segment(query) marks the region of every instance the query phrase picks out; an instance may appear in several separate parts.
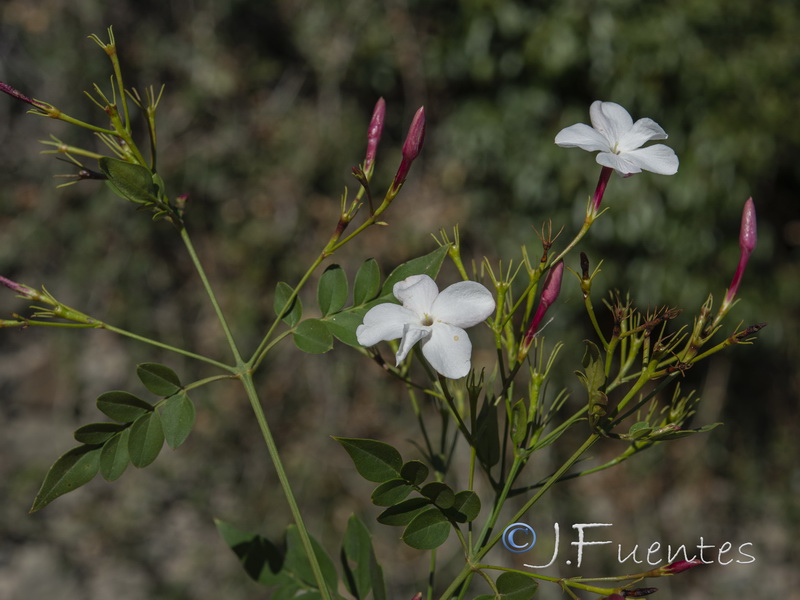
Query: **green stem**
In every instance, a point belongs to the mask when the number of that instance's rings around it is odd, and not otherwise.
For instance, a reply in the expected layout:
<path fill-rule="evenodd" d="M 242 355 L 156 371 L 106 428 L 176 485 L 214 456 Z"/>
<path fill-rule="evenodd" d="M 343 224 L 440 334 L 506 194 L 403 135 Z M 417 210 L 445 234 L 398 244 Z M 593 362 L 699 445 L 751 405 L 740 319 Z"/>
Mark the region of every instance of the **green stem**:
<path fill-rule="evenodd" d="M 130 332 L 105 323 L 98 323 L 98 327 L 138 341 L 198 360 L 212 365 L 232 373 L 237 373 L 236 368 L 205 356 L 188 351 Z"/>
<path fill-rule="evenodd" d="M 247 370 L 239 375 L 246 392 L 277 474 L 278 478 L 298 530 L 305 553 L 308 559 L 321 596 L 323 600 L 331 600 L 331 593 L 326 586 L 322 572 L 301 514 L 284 469 L 279 453 L 255 388 L 251 372 Z"/>
<path fill-rule="evenodd" d="M 238 367 L 242 365 L 242 359 L 226 320 L 201 263 L 192 244 L 190 237 L 186 228 L 182 227 L 180 231 L 181 237 L 194 265 L 215 312 L 234 357 Z"/>

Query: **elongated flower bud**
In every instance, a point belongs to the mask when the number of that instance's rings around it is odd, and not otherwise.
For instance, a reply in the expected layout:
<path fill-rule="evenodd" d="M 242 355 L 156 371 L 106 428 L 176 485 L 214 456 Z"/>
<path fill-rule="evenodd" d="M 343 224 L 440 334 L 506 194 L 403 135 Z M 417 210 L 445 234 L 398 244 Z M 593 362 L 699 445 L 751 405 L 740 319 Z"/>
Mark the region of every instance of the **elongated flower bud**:
<path fill-rule="evenodd" d="M 377 149 L 382 133 L 384 125 L 386 110 L 386 105 L 385 101 L 381 96 L 375 106 L 368 130 L 367 143 L 367 148 L 363 167 L 364 173 L 369 173 L 375 159 Z"/>
<path fill-rule="evenodd" d="M 31 300 L 41 300 L 41 294 L 35 290 L 1 276 L 0 277 L 0 284 L 10 289 L 18 294 L 22 297 Z"/>
<path fill-rule="evenodd" d="M 555 301 L 559 296 L 564 267 L 563 261 L 560 261 L 551 268 L 546 277 L 544 283 L 538 306 L 528 329 L 524 337 L 520 350 L 519 357 L 521 358 L 525 356 L 529 350 L 538 328 L 547 310 Z"/>
<path fill-rule="evenodd" d="M 733 300 L 741 283 L 744 272 L 751 253 L 755 249 L 757 241 L 757 233 L 756 214 L 754 204 L 751 197 L 746 202 L 743 209 L 739 239 L 740 251 L 740 260 L 725 298 L 724 305 L 730 304 Z"/>
<path fill-rule="evenodd" d="M 697 559 L 690 560 L 682 560 L 671 563 L 662 567 L 658 571 L 658 575 L 672 575 L 677 574 L 700 565 L 707 564 L 702 561 Z"/>
<path fill-rule="evenodd" d="M 11 86 L 3 82 L 0 82 L 0 91 L 1 91 L 15 98 L 42 110 L 46 110 L 50 107 L 48 105 L 39 101 L 30 98 Z"/>
<path fill-rule="evenodd" d="M 424 142 L 425 132 L 425 120 L 424 107 L 420 107 L 414 116 L 402 149 L 402 160 L 397 172 L 393 180 L 392 189 L 398 189 L 404 182 L 410 169 L 412 162 L 417 158 L 421 151 Z"/>

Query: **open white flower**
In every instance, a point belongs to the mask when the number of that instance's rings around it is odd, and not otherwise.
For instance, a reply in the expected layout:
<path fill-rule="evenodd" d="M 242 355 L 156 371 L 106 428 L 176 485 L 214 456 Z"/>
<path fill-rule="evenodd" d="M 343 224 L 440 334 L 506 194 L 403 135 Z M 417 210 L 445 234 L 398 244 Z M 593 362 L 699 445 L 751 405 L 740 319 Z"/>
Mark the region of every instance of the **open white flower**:
<path fill-rule="evenodd" d="M 440 293 L 434 280 L 426 275 L 414 275 L 393 285 L 393 294 L 403 305 L 387 303 L 375 306 L 365 314 L 363 322 L 356 330 L 358 342 L 364 346 L 373 346 L 379 342 L 402 338 L 395 358 L 398 364 L 405 358 L 415 343 L 420 342 L 423 355 L 436 371 L 447 378 L 456 379 L 466 376 L 471 368 L 471 343 L 465 329 L 474 326 L 489 317 L 495 309 L 495 301 L 490 291 L 480 283 L 469 281 L 452 284 Z"/>
<path fill-rule="evenodd" d="M 645 143 L 652 140 L 667 139 L 667 135 L 661 127 L 650 118 L 641 118 L 634 123 L 629 113 L 621 106 L 612 102 L 594 101 L 590 108 L 591 127 L 582 123 L 573 125 L 560 131 L 555 138 L 555 143 L 562 147 L 578 147 L 588 151 L 600 151 L 595 160 L 603 166 L 615 169 L 620 175 L 628 175 L 647 170 L 658 174 L 671 175 L 677 172 L 679 161 L 673 150 L 662 143 L 642 148 Z"/>

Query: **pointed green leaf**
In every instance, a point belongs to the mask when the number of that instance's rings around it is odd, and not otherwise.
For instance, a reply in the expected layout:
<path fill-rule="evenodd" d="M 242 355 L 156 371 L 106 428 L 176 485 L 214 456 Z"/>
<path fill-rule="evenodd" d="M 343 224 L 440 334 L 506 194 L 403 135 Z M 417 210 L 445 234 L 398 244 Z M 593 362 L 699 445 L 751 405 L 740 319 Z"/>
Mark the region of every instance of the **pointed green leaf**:
<path fill-rule="evenodd" d="M 218 531 L 225 542 L 237 556 L 246 572 L 255 581 L 266 586 L 280 585 L 282 588 L 293 581 L 290 574 L 283 570 L 284 562 L 284 555 L 266 538 L 257 534 L 242 531 L 219 519 L 214 519 Z"/>
<path fill-rule="evenodd" d="M 96 474 L 99 468 L 101 446 L 95 445 L 82 445 L 68 451 L 53 464 L 47 474 L 35 498 L 30 511 L 32 513 L 38 511 L 58 497 L 74 490 L 90 481 Z"/>
<path fill-rule="evenodd" d="M 378 506 L 392 506 L 406 498 L 413 489 L 404 479 L 392 479 L 379 485 L 372 493 L 371 498 L 372 503 Z"/>
<path fill-rule="evenodd" d="M 115 435 L 127 427 L 126 425 L 117 423 L 92 423 L 81 427 L 74 432 L 74 437 L 79 443 L 93 445 L 103 444 Z"/>
<path fill-rule="evenodd" d="M 103 157 L 98 160 L 101 171 L 106 175 L 113 190 L 124 198 L 137 203 L 150 203 L 156 200 L 157 187 L 154 183 L 152 171 L 142 166 L 130 163 L 112 157 Z"/>
<path fill-rule="evenodd" d="M 345 438 L 333 436 L 335 440 L 341 444 L 351 457 L 359 474 L 369 481 L 380 483 L 400 477 L 400 472 L 403 462 L 400 453 L 393 447 L 383 442 L 367 439 Z"/>
<path fill-rule="evenodd" d="M 412 460 L 404 464 L 401 469 L 401 476 L 404 480 L 413 485 L 420 485 L 427 479 L 429 472 L 428 467 L 420 461 L 416 460 Z"/>
<path fill-rule="evenodd" d="M 119 478 L 124 472 L 130 462 L 130 458 L 128 448 L 130 428 L 127 428 L 106 442 L 103 446 L 100 456 L 100 473 L 105 480 L 109 481 L 113 481 Z"/>
<path fill-rule="evenodd" d="M 290 525 L 287 529 L 287 546 L 285 568 L 297 575 L 301 580 L 310 586 L 317 587 L 317 582 L 308 559 L 305 553 L 299 533 L 295 525 Z M 329 590 L 333 591 L 337 589 L 338 576 L 334 563 L 323 548 L 312 536 L 310 541 L 321 570 L 323 578 Z"/>
<path fill-rule="evenodd" d="M 409 261 L 399 266 L 390 273 L 383 285 L 381 289 L 380 296 L 392 295 L 392 292 L 394 284 L 413 275 L 426 274 L 435 279 L 447 254 L 449 246 L 441 246 L 429 254 Z"/>
<path fill-rule="evenodd" d="M 290 327 L 294 327 L 300 320 L 302 316 L 302 302 L 296 296 L 288 306 L 286 306 L 293 293 L 293 288 L 284 282 L 278 282 L 276 289 L 273 304 L 274 310 L 277 316 L 283 319 Z"/>
<path fill-rule="evenodd" d="M 416 549 L 425 550 L 430 550 L 436 548 L 444 543 L 449 535 L 451 527 L 450 523 L 442 512 L 437 508 L 431 508 L 414 517 L 404 531 L 402 538 L 406 544 Z"/>
<path fill-rule="evenodd" d="M 333 337 L 324 322 L 319 319 L 307 319 L 298 325 L 293 334 L 293 339 L 297 347 L 304 352 L 314 354 L 321 354 L 327 352 L 333 348 Z"/>
<path fill-rule="evenodd" d="M 161 421 L 158 412 L 151 412 L 140 417 L 132 424 L 129 436 L 128 447 L 131 463 L 138 468 L 144 467 L 153 462 L 158 455 L 163 445 L 164 437 Z"/>
<path fill-rule="evenodd" d="M 512 572 L 505 572 L 499 576 L 496 582 L 497 588 L 500 593 L 503 600 L 531 600 L 536 595 L 538 584 L 534 579 L 520 573 Z"/>
<path fill-rule="evenodd" d="M 168 367 L 157 363 L 142 363 L 137 366 L 137 375 L 148 390 L 155 395 L 166 397 L 177 393 L 181 388 L 181 384 L 177 374 Z"/>
<path fill-rule="evenodd" d="M 486 466 L 491 467 L 498 463 L 500 459 L 500 445 L 498 427 L 498 419 L 497 415 L 498 409 L 490 400 L 485 400 L 482 406 L 476 421 L 475 440 L 476 454 L 480 461 Z"/>
<path fill-rule="evenodd" d="M 359 306 L 375 298 L 380 290 L 380 280 L 381 274 L 379 265 L 375 259 L 371 258 L 363 262 L 356 274 L 354 284 L 354 305 Z"/>
<path fill-rule="evenodd" d="M 98 409 L 112 419 L 119 422 L 126 423 L 130 423 L 148 412 L 152 412 L 154 408 L 151 404 L 125 391 L 111 391 L 101 394 L 98 398 L 96 402 Z"/>
<path fill-rule="evenodd" d="M 527 410 L 524 401 L 520 400 L 512 407 L 511 431 L 510 431 L 512 442 L 516 445 L 522 444 L 527 436 L 528 424 Z"/>
<path fill-rule="evenodd" d="M 430 501 L 425 498 L 411 498 L 386 509 L 377 517 L 377 521 L 382 524 L 392 526 L 403 526 L 407 525 L 419 514 L 430 506 Z"/>
<path fill-rule="evenodd" d="M 361 347 L 356 336 L 356 331 L 363 321 L 363 315 L 350 311 L 345 311 L 327 317 L 323 320 L 331 334 L 344 343 L 357 348 Z"/>
<path fill-rule="evenodd" d="M 173 450 L 184 442 L 192 430 L 195 420 L 195 408 L 193 403 L 185 392 L 171 395 L 159 408 L 164 436 L 167 443 Z"/>
<path fill-rule="evenodd" d="M 317 301 L 323 316 L 338 312 L 343 308 L 347 300 L 349 291 L 347 278 L 343 269 L 338 265 L 330 265 L 323 273 L 320 279 L 317 289 Z"/>
<path fill-rule="evenodd" d="M 377 563 L 374 553 L 370 533 L 362 521 L 354 514 L 349 519 L 342 546 L 341 560 L 344 574 L 344 581 L 351 594 L 358 600 L 365 600 L 372 586 L 372 572 Z"/>

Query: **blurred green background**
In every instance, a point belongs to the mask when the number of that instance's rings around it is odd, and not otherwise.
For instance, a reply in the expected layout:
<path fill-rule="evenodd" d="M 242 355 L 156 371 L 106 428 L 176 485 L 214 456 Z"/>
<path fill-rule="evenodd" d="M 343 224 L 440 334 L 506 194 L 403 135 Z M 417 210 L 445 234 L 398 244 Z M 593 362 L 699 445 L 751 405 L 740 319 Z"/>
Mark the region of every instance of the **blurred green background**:
<path fill-rule="evenodd" d="M 743 202 L 753 195 L 758 213 L 759 239 L 729 324 L 768 321 L 755 347 L 737 347 L 687 373 L 685 386 L 695 386 L 704 399 L 695 423 L 726 422 L 709 435 L 668 445 L 594 478 L 562 485 L 531 522 L 611 522 L 625 547 L 659 540 L 753 543 L 754 564 L 706 567 L 660 582 L 657 598 L 800 597 L 797 569 L 800 477 L 798 460 L 800 183 L 800 43 L 800 9 L 794 0 L 678 0 L 662 3 L 622 0 L 525 2 L 509 0 L 190 1 L 6 0 L 0 8 L 0 79 L 75 116 L 103 122 L 81 92 L 108 81 L 108 62 L 86 35 L 114 26 L 128 86 L 167 85 L 159 114 L 161 172 L 172 194 L 189 193 L 188 225 L 243 346 L 253 347 L 268 322 L 275 281 L 295 281 L 330 234 L 343 186 L 356 187 L 348 172 L 363 159 L 366 125 L 377 97 L 388 100 L 387 124 L 374 181 L 387 185 L 399 161 L 399 148 L 414 110 L 424 103 L 429 121 L 425 149 L 389 218 L 390 228 L 370 232 L 336 258 L 352 275 L 363 257 L 376 256 L 385 270 L 435 247 L 428 233 L 460 224 L 467 257 L 516 260 L 521 243 L 538 256 L 533 229 L 549 218 L 569 236 L 578 226 L 600 169 L 585 151 L 558 149 L 551 141 L 560 128 L 587 120 L 592 100 L 612 100 L 663 125 L 682 163 L 677 176 L 612 177 L 604 204 L 611 207 L 582 246 L 594 263 L 604 259 L 602 285 L 631 291 L 638 306 L 680 305 L 686 324 L 710 291 L 720 301 L 738 260 L 738 229 Z M 136 389 L 135 363 L 162 360 L 188 380 L 209 374 L 197 366 L 102 332 L 11 330 L 0 334 L 0 598 L 263 598 L 269 594 L 248 580 L 213 528 L 212 516 L 279 537 L 290 516 L 243 396 L 233 384 L 198 391 L 198 425 L 186 445 L 112 484 L 97 480 L 32 516 L 25 515 L 46 470 L 72 444 L 71 431 L 99 417 L 93 400 L 106 389 Z M 49 134 L 79 145 L 97 146 L 89 135 L 25 113 L 26 105 L 0 97 L 0 274 L 36 287 L 43 284 L 63 301 L 114 324 L 225 359 L 223 341 L 180 243 L 167 224 L 156 225 L 93 181 L 57 190 L 52 175 L 72 172 L 70 166 L 38 154 Z M 319 358 L 287 348 L 270 356 L 259 385 L 313 533 L 335 550 L 349 514 L 356 509 L 373 528 L 394 598 L 408 598 L 423 587 L 427 565 L 398 541 L 399 531 L 377 528 L 367 486 L 328 435 L 382 438 L 413 454 L 407 433 L 413 425 L 402 389 L 346 347 Z M 568 276 L 549 336 L 572 346 L 564 359 L 565 385 L 587 332 L 575 284 Z M 2 315 L 25 308 L 9 291 L 0 297 Z M 542 457 L 538 472 L 546 473 L 566 448 Z M 611 456 L 620 448 L 608 445 L 596 453 Z M 543 590 L 543 598 L 560 597 L 556 588 Z"/>

